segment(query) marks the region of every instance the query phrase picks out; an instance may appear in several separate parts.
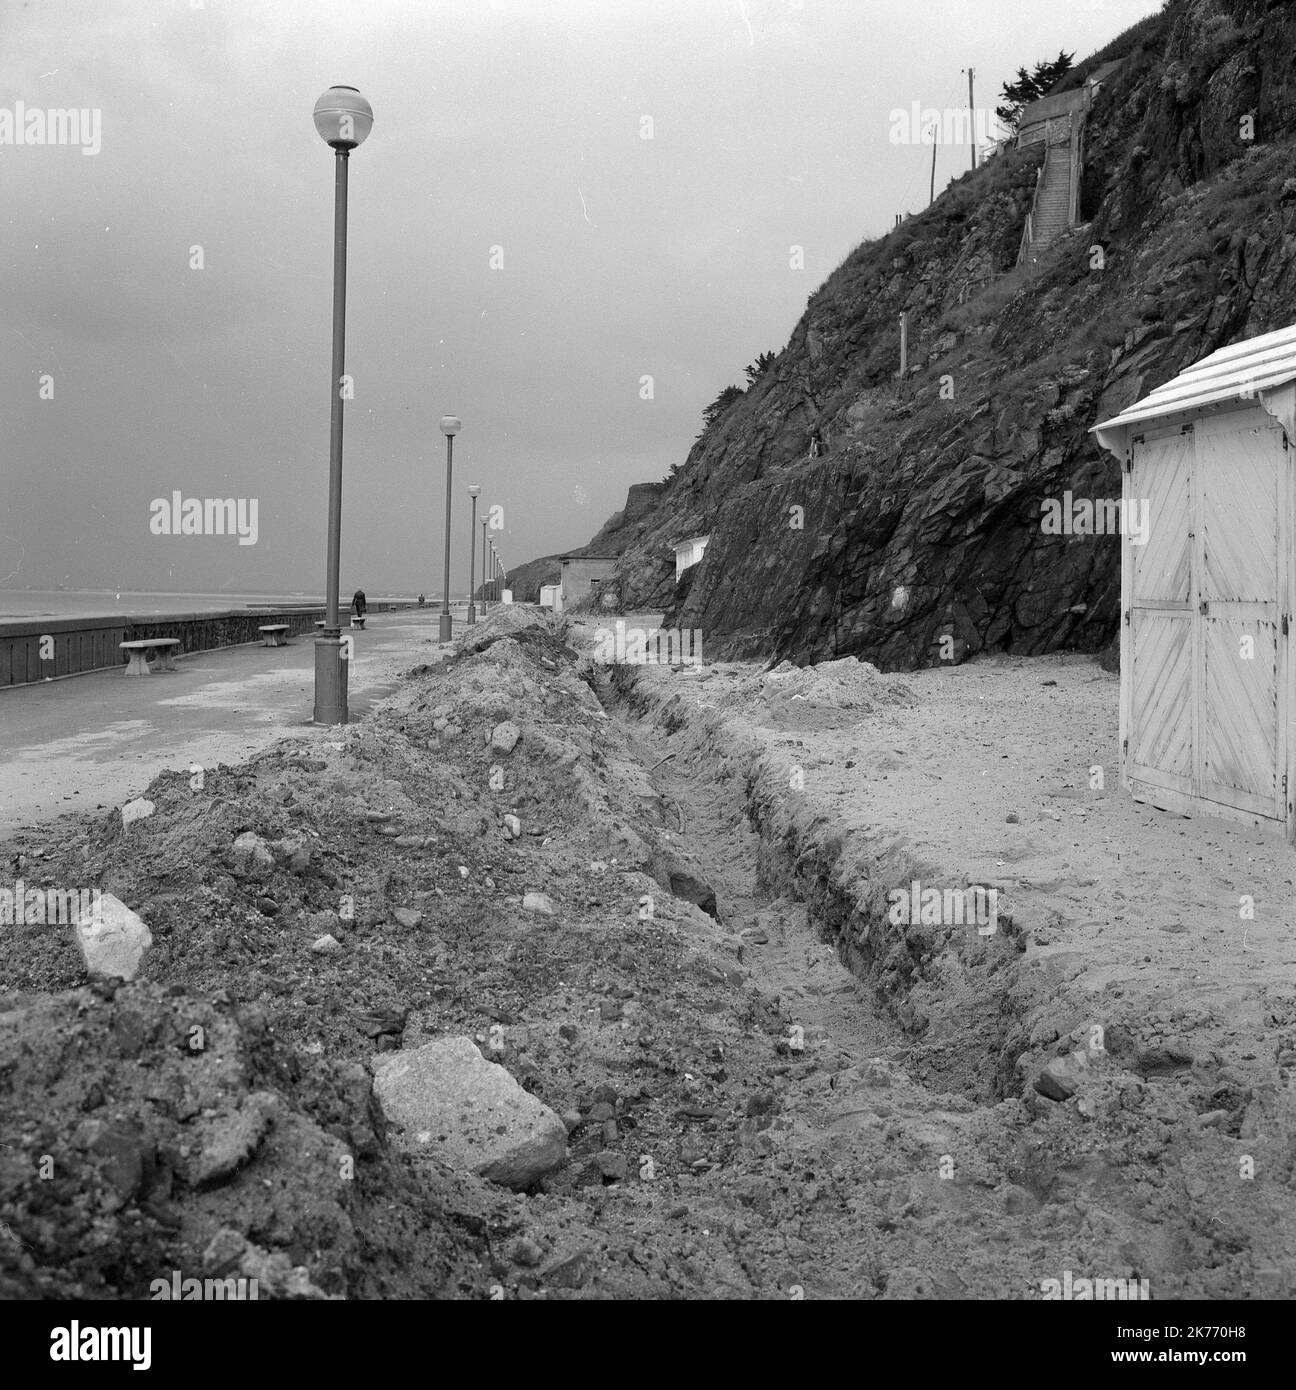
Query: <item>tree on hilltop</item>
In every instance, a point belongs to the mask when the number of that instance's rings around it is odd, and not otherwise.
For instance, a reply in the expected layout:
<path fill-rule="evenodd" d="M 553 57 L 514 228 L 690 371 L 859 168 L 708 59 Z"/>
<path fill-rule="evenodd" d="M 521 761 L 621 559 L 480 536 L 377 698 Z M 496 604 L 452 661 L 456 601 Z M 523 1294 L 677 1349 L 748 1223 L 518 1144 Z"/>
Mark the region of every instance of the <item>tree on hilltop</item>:
<path fill-rule="evenodd" d="M 1043 97 L 1071 68 L 1074 55 L 1060 52 L 1056 60 L 1039 62 L 1030 73 L 1024 67 L 1018 69 L 1015 82 L 1004 83 L 1001 94 L 1004 102 L 996 107 L 996 114 L 1006 127 L 1015 128 L 1025 106 Z"/>

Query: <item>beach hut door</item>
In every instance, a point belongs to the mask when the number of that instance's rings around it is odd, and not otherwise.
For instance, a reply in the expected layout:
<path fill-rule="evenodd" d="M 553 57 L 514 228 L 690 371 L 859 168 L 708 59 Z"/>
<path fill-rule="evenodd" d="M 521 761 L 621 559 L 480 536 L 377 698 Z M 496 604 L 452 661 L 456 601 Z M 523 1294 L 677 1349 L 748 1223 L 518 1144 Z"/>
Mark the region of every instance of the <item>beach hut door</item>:
<path fill-rule="evenodd" d="M 1134 452 L 1127 496 L 1144 501 L 1150 522 L 1145 542 L 1135 544 L 1127 537 L 1124 543 L 1131 568 L 1128 775 L 1136 782 L 1137 793 L 1172 810 L 1193 793 L 1193 646 L 1191 498 L 1193 435 L 1176 431 L 1141 441 Z"/>
<path fill-rule="evenodd" d="M 1284 763 L 1278 693 L 1283 641 L 1281 596 L 1286 587 L 1285 530 L 1287 477 L 1282 428 L 1271 421 L 1241 428 L 1235 415 L 1200 421 L 1196 427 L 1195 500 L 1199 523 L 1194 527 L 1197 719 L 1194 777 L 1200 797 L 1266 818 L 1285 820 Z"/>

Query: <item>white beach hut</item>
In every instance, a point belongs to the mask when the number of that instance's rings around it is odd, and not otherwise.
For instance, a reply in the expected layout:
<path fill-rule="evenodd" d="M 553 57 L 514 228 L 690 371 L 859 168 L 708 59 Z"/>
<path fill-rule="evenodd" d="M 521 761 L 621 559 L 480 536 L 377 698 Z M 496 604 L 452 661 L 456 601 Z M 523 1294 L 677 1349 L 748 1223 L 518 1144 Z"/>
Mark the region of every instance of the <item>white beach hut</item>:
<path fill-rule="evenodd" d="M 675 543 L 674 548 L 676 564 L 676 583 L 685 570 L 700 562 L 710 539 L 710 533 L 702 535 L 696 535 Z"/>
<path fill-rule="evenodd" d="M 1219 349 L 1092 432 L 1123 465 L 1123 517 L 1144 516 L 1144 523 L 1122 527 L 1120 744 L 1122 780 L 1136 799 L 1173 811 L 1243 820 L 1296 839 L 1293 803 L 1296 697 L 1288 648 L 1292 612 L 1296 610 L 1291 442 L 1296 435 L 1296 327 Z"/>

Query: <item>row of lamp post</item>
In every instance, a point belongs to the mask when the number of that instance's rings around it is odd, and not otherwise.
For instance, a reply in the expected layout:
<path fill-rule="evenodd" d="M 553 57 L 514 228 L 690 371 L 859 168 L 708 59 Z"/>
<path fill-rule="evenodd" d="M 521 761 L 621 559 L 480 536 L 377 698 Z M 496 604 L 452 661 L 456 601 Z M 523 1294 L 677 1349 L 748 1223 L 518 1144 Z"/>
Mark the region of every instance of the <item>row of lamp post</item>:
<path fill-rule="evenodd" d="M 490 601 L 498 603 L 502 600 L 506 576 L 506 570 L 493 542 L 485 536 L 485 522 L 483 522 L 484 549 L 482 578 L 483 594 L 489 595 Z M 488 548 L 491 567 L 489 581 L 486 568 Z"/>
<path fill-rule="evenodd" d="M 450 607 L 450 574 L 453 446 L 454 438 L 462 428 L 462 420 L 456 416 L 443 416 L 440 426 L 447 442 L 445 546 L 443 598 L 439 624 L 439 641 L 450 642 L 453 634 L 453 620 Z M 483 516 L 481 523 L 483 534 L 482 560 L 481 611 L 485 613 L 488 600 L 498 602 L 503 592 L 494 581 L 505 572 L 493 542 L 487 535 L 488 519 Z M 467 625 L 475 625 L 477 618 L 474 583 L 475 575 L 475 547 L 477 516 L 477 501 L 482 488 L 477 484 L 470 484 L 467 490 L 471 503 L 470 530 L 470 550 Z M 487 580 L 488 553 L 492 565 L 491 580 Z"/>
<path fill-rule="evenodd" d="M 349 154 L 366 139 L 373 126 L 372 107 L 356 88 L 341 85 L 329 88 L 316 102 L 313 115 L 317 132 L 335 152 L 334 255 L 329 492 L 327 534 L 326 611 L 323 634 L 316 639 L 314 722 L 318 724 L 344 724 L 348 722 L 347 644 L 342 640 L 339 610 L 343 430 L 346 269 Z M 439 641 L 450 642 L 454 625 L 450 610 L 450 570 L 453 439 L 463 426 L 458 417 L 446 415 L 439 424 L 447 442 L 444 583 L 439 628 Z M 503 569 L 493 543 L 487 538 L 487 520 L 483 518 L 481 607 L 484 614 L 489 595 L 498 602 Z M 475 483 L 467 488 L 471 500 L 469 592 L 467 623 L 476 623 L 474 593 L 476 502 L 481 489 Z M 487 580 L 487 547 L 492 563 L 492 580 Z"/>

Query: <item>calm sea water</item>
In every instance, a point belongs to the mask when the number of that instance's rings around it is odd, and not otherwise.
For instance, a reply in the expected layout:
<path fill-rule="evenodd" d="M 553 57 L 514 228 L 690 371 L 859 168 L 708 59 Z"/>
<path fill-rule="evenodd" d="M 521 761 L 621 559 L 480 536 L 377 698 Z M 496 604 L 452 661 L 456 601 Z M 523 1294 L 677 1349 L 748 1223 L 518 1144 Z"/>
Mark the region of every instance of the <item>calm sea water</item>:
<path fill-rule="evenodd" d="M 322 596 L 298 593 L 258 594 L 233 593 L 215 594 L 185 594 L 103 590 L 62 591 L 0 590 L 0 618 L 59 617 L 94 617 L 127 614 L 134 616 L 214 611 L 271 603 L 323 603 Z M 392 595 L 366 591 L 368 599 L 408 599 L 410 595 Z M 350 594 L 341 595 L 343 605 L 349 607 Z"/>

